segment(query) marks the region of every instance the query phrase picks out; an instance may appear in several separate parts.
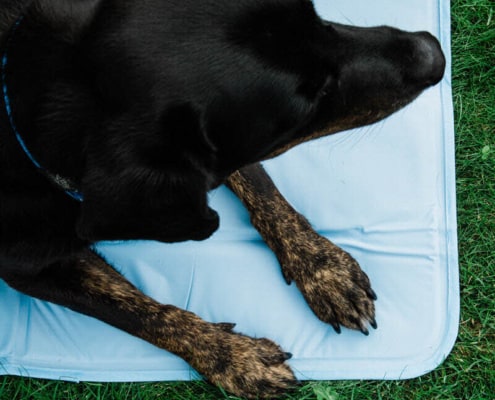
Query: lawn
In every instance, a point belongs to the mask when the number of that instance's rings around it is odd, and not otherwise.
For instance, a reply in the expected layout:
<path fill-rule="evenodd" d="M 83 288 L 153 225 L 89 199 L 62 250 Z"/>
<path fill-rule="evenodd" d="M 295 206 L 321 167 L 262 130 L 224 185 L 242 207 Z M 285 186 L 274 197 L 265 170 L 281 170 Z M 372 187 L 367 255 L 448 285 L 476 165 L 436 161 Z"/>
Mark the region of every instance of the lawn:
<path fill-rule="evenodd" d="M 453 34 L 453 81 L 455 112 L 459 241 L 461 288 L 461 320 L 458 340 L 452 353 L 442 365 L 433 372 L 420 378 L 407 381 L 377 382 L 373 381 L 311 382 L 285 398 L 322 400 L 339 399 L 461 399 L 495 400 L 495 4 L 493 0 L 452 0 Z M 59 399 L 146 399 L 189 400 L 233 398 L 201 382 L 184 383 L 114 384 L 76 384 L 12 377 L 0 377 L 0 400 L 27 399 L 38 400 Z"/>

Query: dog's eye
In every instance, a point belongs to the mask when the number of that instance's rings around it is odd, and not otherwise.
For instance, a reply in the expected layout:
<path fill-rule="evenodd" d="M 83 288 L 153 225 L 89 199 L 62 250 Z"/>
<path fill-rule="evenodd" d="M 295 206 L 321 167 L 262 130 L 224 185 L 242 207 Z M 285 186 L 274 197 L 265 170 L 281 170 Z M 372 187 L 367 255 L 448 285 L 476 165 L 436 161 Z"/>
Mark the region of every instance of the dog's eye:
<path fill-rule="evenodd" d="M 310 101 L 314 101 L 332 92 L 336 80 L 332 78 L 334 77 L 320 75 L 320 79 L 314 79 L 308 80 L 301 84 L 299 88 L 298 93 L 306 97 Z"/>

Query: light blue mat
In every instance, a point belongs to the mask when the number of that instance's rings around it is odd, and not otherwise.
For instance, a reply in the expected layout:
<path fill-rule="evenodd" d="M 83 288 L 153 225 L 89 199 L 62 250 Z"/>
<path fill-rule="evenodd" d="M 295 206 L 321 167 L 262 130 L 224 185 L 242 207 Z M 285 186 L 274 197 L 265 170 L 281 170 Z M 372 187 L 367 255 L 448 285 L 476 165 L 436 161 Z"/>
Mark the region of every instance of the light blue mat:
<path fill-rule="evenodd" d="M 300 379 L 394 379 L 415 377 L 437 367 L 451 350 L 457 334 L 459 314 L 459 298 L 455 202 L 453 115 L 449 72 L 441 85 L 429 90 L 409 107 L 380 124 L 305 144 L 265 164 L 282 192 L 297 209 L 308 217 L 317 230 L 353 254 L 368 274 L 379 297 L 376 304 L 379 329 L 366 336 L 346 329 L 340 336 L 313 315 L 296 288 L 285 284 L 274 256 L 249 224 L 248 215 L 239 202 L 226 188 L 211 193 L 212 206 L 221 213 L 221 228 L 211 239 L 201 243 L 161 244 L 153 242 L 107 243 L 99 245 L 99 250 L 137 286 L 157 300 L 190 309 L 211 322 L 237 322 L 237 330 L 258 337 L 269 337 L 294 354 L 291 364 Z M 115 381 L 178 380 L 196 378 L 196 374 L 180 359 L 91 318 L 19 294 L 0 282 L 0 373 L 67 380 Z M 322 15 L 333 20 L 359 25 L 389 24 L 409 30 L 427 30 L 439 37 L 450 60 L 449 2 L 442 0 L 316 0 Z"/>

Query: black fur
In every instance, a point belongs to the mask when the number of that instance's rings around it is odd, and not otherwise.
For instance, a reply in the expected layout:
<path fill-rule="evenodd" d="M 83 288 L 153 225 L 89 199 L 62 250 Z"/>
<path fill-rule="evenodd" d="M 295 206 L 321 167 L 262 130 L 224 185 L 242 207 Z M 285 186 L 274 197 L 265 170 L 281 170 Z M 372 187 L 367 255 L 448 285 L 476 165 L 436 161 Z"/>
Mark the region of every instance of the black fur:
<path fill-rule="evenodd" d="M 30 1 L 0 0 L 0 48 L 8 53 L 8 68 L 5 72 L 14 120 L 29 148 L 44 167 L 75 182 L 84 195 L 84 203 L 74 201 L 35 169 L 17 142 L 1 98 L 0 105 L 0 277 L 15 287 L 15 282 L 63 269 L 81 254 L 96 240 L 131 239 L 152 239 L 168 242 L 205 239 L 218 228 L 218 214 L 208 206 L 207 193 L 242 167 L 280 153 L 298 143 L 328 133 L 378 121 L 413 100 L 421 91 L 442 78 L 445 61 L 437 41 L 428 33 L 409 33 L 386 27 L 364 29 L 335 24 L 319 19 L 310 0 L 36 0 Z M 56 302 L 94 315 L 90 308 L 73 306 L 69 294 Z M 11 29 L 20 15 L 24 16 L 15 32 Z M 39 298 L 52 298 L 36 291 Z"/>

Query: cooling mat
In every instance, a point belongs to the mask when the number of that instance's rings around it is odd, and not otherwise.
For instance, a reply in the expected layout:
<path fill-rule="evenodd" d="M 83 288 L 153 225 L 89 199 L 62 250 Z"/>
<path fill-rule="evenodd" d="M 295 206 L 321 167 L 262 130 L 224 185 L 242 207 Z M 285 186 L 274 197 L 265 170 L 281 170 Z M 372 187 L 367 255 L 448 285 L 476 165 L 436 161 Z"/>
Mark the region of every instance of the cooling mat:
<path fill-rule="evenodd" d="M 269 337 L 294 354 L 290 363 L 300 379 L 396 379 L 416 377 L 433 369 L 443 361 L 452 348 L 457 334 L 459 314 L 459 294 L 455 204 L 454 137 L 449 62 L 447 75 L 441 84 L 425 92 L 410 106 L 377 125 L 342 133 L 305 144 L 265 164 L 278 187 L 291 203 L 310 220 L 317 231 L 352 253 L 369 276 L 379 298 L 376 305 L 379 328 L 366 337 L 360 333 L 344 329 L 341 335 L 315 317 L 294 285 L 288 287 L 283 279 L 275 257 L 250 225 L 248 215 L 234 195 L 223 187 L 211 193 L 211 205 L 221 214 L 221 228 L 213 237 L 201 243 L 162 244 L 154 242 L 100 243 L 96 248 L 132 282 L 154 299 L 191 310 L 210 322 L 237 322 L 236 330 L 257 337 Z M 0 373 L 75 381 L 134 381 L 195 379 L 199 376 L 181 359 L 91 318 L 77 314 L 69 310 L 21 295 L 0 282 Z M 450 25 L 449 2 L 442 0 L 315 0 L 316 5 L 323 17 L 344 23 L 368 26 L 387 24 L 410 30 L 428 30 L 439 38 L 450 61 Z"/>

